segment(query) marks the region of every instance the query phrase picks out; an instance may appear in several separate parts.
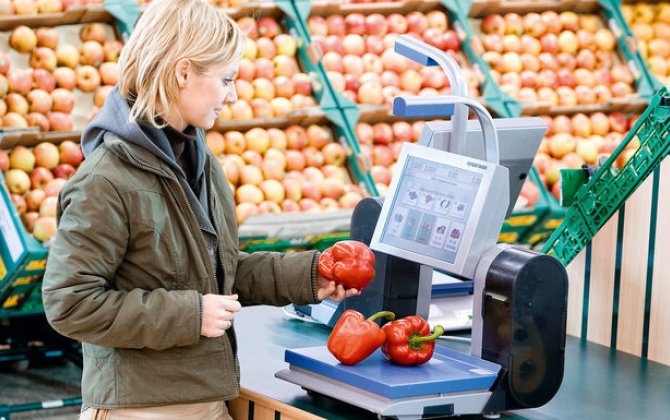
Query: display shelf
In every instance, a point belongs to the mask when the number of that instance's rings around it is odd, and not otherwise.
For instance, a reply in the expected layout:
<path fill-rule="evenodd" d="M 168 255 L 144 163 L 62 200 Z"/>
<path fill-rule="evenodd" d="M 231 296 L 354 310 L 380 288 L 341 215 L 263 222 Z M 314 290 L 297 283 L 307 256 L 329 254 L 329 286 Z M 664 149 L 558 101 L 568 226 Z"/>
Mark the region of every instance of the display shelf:
<path fill-rule="evenodd" d="M 543 114 L 558 115 L 565 113 L 585 112 L 642 111 L 646 105 L 652 90 L 645 72 L 631 55 L 625 46 L 626 42 L 622 35 L 622 24 L 613 7 L 605 1 L 539 1 L 535 2 L 496 1 L 488 3 L 486 8 L 479 8 L 477 12 L 467 9 L 467 3 L 450 2 L 455 10 L 463 10 L 468 15 L 459 14 L 459 22 L 464 28 L 465 38 L 463 42 L 464 49 L 472 61 L 478 62 L 484 74 L 500 83 L 500 90 L 506 92 L 499 96 L 508 112 L 500 114 L 506 116 L 533 115 Z M 503 37 L 511 34 L 484 34 L 481 27 L 485 18 L 495 15 L 517 14 L 521 22 L 526 14 L 542 12 L 574 12 L 579 19 L 589 19 L 590 30 L 608 29 L 614 37 L 615 44 L 610 56 L 606 56 L 603 49 L 595 64 L 602 61 L 601 69 L 608 69 L 612 66 L 616 67 L 616 75 L 600 76 L 604 80 L 620 80 L 622 84 L 616 88 L 616 97 L 605 83 L 594 79 L 589 89 L 581 88 L 580 96 L 563 88 L 560 96 L 553 90 L 557 83 L 546 84 L 553 92 L 544 91 L 539 96 L 539 86 L 544 86 L 529 79 L 526 86 L 521 85 L 517 77 L 513 76 L 502 63 L 502 54 L 506 52 L 503 48 Z M 523 64 L 522 69 L 537 72 L 547 64 L 539 63 Z M 580 50 L 576 48 L 571 58 L 562 57 L 568 60 L 576 59 Z M 500 36 L 499 42 L 494 42 L 484 36 Z M 593 89 L 599 84 L 608 88 Z M 584 53 L 584 61 L 589 60 L 588 53 Z M 562 63 L 556 70 L 568 67 Z M 502 51 L 489 50 L 494 46 Z M 527 89 L 521 92 L 522 87 L 528 87 L 532 92 Z M 536 64 L 543 65 L 531 70 Z M 596 16 L 595 21 L 587 15 Z M 519 30 L 523 33 L 524 29 L 521 25 Z M 567 89 L 571 84 L 564 84 Z M 626 93 L 630 88 L 633 93 Z M 553 73 L 553 77 L 557 77 L 557 73 Z M 577 26 L 581 31 L 583 26 Z"/>
<path fill-rule="evenodd" d="M 575 196 L 575 204 L 567 211 L 566 220 L 557 227 L 543 248 L 543 252 L 553 255 L 567 265 L 585 246 L 590 240 L 616 211 L 670 152 L 670 93 L 664 86 L 655 95 L 648 108 L 641 116 L 614 152 L 585 185 L 580 188 Z M 626 146 L 633 141 L 639 141 L 641 145 L 628 156 L 626 162 L 617 169 L 616 163 Z"/>

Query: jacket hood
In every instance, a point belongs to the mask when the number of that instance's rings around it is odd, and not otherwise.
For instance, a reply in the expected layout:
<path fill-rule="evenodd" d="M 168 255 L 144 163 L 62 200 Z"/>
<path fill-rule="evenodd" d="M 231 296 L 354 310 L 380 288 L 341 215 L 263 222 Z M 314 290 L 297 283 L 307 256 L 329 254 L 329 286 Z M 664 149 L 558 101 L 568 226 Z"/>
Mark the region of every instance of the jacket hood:
<path fill-rule="evenodd" d="M 171 145 L 164 131 L 149 124 L 133 122 L 129 121 L 130 108 L 126 99 L 122 97 L 117 86 L 108 95 L 104 105 L 84 130 L 81 137 L 81 147 L 85 157 L 91 154 L 103 141 L 103 137 L 106 132 L 111 132 L 126 141 L 140 146 L 151 152 L 165 162 L 179 175 L 185 178 L 185 174 L 176 161 Z M 187 145 L 186 153 L 194 153 L 196 165 L 196 180 L 200 180 L 204 174 L 205 158 L 205 142 L 202 130 L 197 129 L 197 139 L 194 145 Z"/>

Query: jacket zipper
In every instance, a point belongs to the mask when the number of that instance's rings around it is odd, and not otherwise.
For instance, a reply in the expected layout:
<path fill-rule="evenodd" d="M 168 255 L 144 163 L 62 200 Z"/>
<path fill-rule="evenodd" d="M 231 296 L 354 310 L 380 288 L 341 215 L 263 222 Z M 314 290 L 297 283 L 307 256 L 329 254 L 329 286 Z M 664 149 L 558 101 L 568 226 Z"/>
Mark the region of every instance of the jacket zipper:
<path fill-rule="evenodd" d="M 210 162 L 207 162 L 207 172 L 211 174 L 208 178 L 208 187 L 209 191 L 208 197 L 210 212 L 214 209 L 213 188 L 212 174 L 211 173 Z M 237 355 L 237 344 L 233 342 L 228 334 L 228 330 L 224 335 L 228 341 L 230 346 L 233 351 L 234 366 L 239 382 L 240 374 L 238 370 Z M 225 285 L 226 279 L 226 274 L 224 254 L 223 253 L 222 248 L 217 242 L 217 251 L 218 251 L 223 274 L 222 287 Z M 217 233 L 217 235 L 221 234 L 217 222 L 216 217 L 212 217 L 212 222 Z M 234 334 L 234 326 L 231 325 L 230 331 Z M 218 282 L 217 287 L 218 289 Z"/>

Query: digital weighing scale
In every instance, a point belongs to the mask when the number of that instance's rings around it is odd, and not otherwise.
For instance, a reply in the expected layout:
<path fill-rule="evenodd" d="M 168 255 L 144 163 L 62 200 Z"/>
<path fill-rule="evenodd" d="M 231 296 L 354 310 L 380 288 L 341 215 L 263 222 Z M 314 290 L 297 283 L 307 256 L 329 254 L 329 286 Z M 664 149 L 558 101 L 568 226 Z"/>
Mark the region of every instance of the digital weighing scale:
<path fill-rule="evenodd" d="M 468 414 L 494 414 L 507 410 L 542 406 L 554 396 L 561 384 L 563 373 L 567 302 L 567 275 L 562 264 L 555 258 L 527 250 L 496 244 L 503 221 L 517 196 L 546 127 L 539 118 L 493 120 L 485 108 L 467 97 L 467 91 L 456 75 L 458 67 L 446 53 L 407 36 L 399 36 L 396 41 L 396 51 L 425 65 L 439 65 L 446 71 L 455 92 L 463 96 L 401 97 L 394 99 L 394 114 L 404 117 L 433 117 L 454 115 L 452 122 L 426 123 L 419 144 L 403 144 L 386 198 L 363 199 L 353 212 L 350 238 L 370 244 L 376 255 L 375 278 L 360 296 L 339 303 L 327 302 L 304 309 L 312 318 L 332 326 L 344 310 L 353 308 L 367 315 L 383 310 L 394 311 L 397 318 L 414 314 L 429 318 L 434 268 L 457 278 L 473 281 L 471 355 L 436 346 L 435 357 L 424 365 L 408 367 L 396 366 L 385 360 L 379 350 L 369 358 L 354 366 L 341 365 L 324 346 L 286 350 L 289 368 L 276 373 L 277 377 L 296 384 L 310 391 L 325 395 L 374 412 L 381 418 L 413 419 Z M 467 107 L 478 117 L 478 127 L 467 120 Z M 519 148 L 511 147 L 516 140 Z"/>

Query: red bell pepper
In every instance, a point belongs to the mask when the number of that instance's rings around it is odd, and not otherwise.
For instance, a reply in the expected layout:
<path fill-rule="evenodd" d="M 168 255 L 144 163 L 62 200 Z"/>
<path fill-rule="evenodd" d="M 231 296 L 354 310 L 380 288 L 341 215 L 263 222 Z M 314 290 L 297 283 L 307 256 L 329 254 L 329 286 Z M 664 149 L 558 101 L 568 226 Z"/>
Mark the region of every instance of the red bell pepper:
<path fill-rule="evenodd" d="M 337 360 L 346 365 L 353 365 L 365 359 L 384 343 L 385 339 L 385 334 L 378 325 L 374 322 L 377 318 L 384 317 L 390 319 L 394 319 L 396 314 L 386 311 L 379 312 L 373 315 L 366 320 L 360 312 L 353 310 L 347 310 L 340 317 L 329 337 L 327 345 L 329 350 Z"/>
<path fill-rule="evenodd" d="M 430 326 L 421 316 L 413 315 L 386 324 L 382 327 L 382 331 L 386 333 L 386 340 L 382 346 L 382 351 L 385 357 L 392 362 L 403 365 L 417 365 L 425 363 L 432 358 L 435 345 L 435 340 L 444 333 L 443 326 L 435 326 L 434 333 L 430 336 Z"/>
<path fill-rule="evenodd" d="M 325 250 L 319 258 L 318 267 L 319 274 L 325 278 L 341 284 L 347 288 L 363 289 L 374 278 L 375 272 L 374 268 L 375 256 L 368 246 L 361 242 L 350 240 L 345 240 L 337 243 L 332 247 Z"/>

